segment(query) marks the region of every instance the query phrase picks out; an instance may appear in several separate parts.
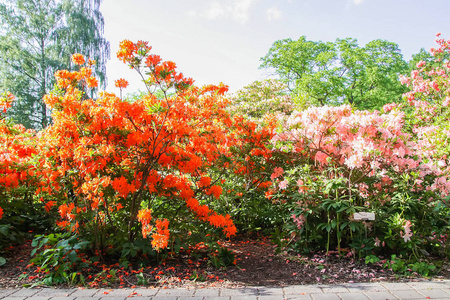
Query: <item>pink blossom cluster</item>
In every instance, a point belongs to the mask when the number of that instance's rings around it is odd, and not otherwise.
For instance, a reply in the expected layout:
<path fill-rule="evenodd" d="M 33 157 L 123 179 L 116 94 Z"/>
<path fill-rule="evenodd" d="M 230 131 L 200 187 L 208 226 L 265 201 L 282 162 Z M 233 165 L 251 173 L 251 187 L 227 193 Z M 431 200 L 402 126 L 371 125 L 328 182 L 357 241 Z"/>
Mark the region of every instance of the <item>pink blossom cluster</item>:
<path fill-rule="evenodd" d="M 404 235 L 402 232 L 402 236 L 405 242 L 411 241 L 410 240 L 413 234 L 411 230 L 411 225 L 412 225 L 410 221 L 408 219 L 405 224 L 402 226 L 404 229 Z"/>
<path fill-rule="evenodd" d="M 438 37 L 437 41 L 440 47 L 431 51 L 436 58 L 433 64 L 423 61 L 417 63 L 417 69 L 413 71 L 409 77 L 401 76 L 400 80 L 412 89 L 404 95 L 410 112 L 407 117 L 404 112 L 405 105 L 392 103 L 383 106 L 383 112 L 355 111 L 348 105 L 336 107 L 312 107 L 302 112 L 294 111 L 287 120 L 282 131 L 273 137 L 272 142 L 284 150 L 288 149 L 300 156 L 308 157 L 316 163 L 316 168 L 325 170 L 331 164 L 347 168 L 347 175 L 356 172 L 380 178 L 387 176 L 388 170 L 400 174 L 406 172 L 417 171 L 419 175 L 414 184 L 414 188 L 435 191 L 442 196 L 450 195 L 450 163 L 448 155 L 448 141 L 450 137 L 450 76 L 450 40 L 446 41 Z M 435 180 L 433 184 L 424 187 L 424 177 L 431 174 Z M 366 189 L 360 188 L 361 195 L 367 197 Z M 381 187 L 381 183 L 374 183 L 375 187 Z M 290 148 L 285 145 L 290 144 Z"/>
<path fill-rule="evenodd" d="M 273 180 L 281 176 L 284 172 L 283 168 L 279 167 L 275 167 L 273 172 L 271 176 L 272 181 Z"/>
<path fill-rule="evenodd" d="M 292 214 L 291 217 L 294 222 L 299 230 L 301 229 L 306 221 L 305 215 L 301 214 L 298 216 L 297 216 L 294 214 Z"/>
<path fill-rule="evenodd" d="M 349 105 L 336 107 L 323 106 L 319 107 L 313 107 L 301 112 L 294 112 L 287 121 L 288 127 L 272 139 L 273 143 L 281 142 L 293 144 L 293 153 L 309 156 L 320 165 L 325 166 L 331 163 L 346 166 L 349 170 L 358 169 L 375 175 L 375 173 L 383 173 L 385 167 L 395 165 L 400 172 L 418 167 L 418 163 L 408 157 L 412 154 L 409 134 L 402 132 L 404 113 L 393 107 L 385 115 L 378 112 L 358 111 L 353 112 Z"/>
<path fill-rule="evenodd" d="M 405 94 L 409 106 L 414 108 L 411 119 L 415 120 L 412 130 L 413 138 L 415 142 L 413 151 L 420 157 L 420 176 L 422 179 L 425 175 L 432 174 L 436 176 L 433 184 L 426 189 L 436 191 L 444 197 L 450 194 L 450 183 L 449 179 L 450 169 L 448 157 L 448 140 L 450 136 L 449 110 L 450 98 L 450 40 L 443 40 L 438 33 L 436 41 L 439 47 L 431 49 L 431 53 L 434 57 L 434 62 L 429 62 L 421 61 L 416 65 L 417 69 L 412 72 L 410 77 L 405 77 L 401 78 L 402 82 L 410 87 L 411 91 Z"/>

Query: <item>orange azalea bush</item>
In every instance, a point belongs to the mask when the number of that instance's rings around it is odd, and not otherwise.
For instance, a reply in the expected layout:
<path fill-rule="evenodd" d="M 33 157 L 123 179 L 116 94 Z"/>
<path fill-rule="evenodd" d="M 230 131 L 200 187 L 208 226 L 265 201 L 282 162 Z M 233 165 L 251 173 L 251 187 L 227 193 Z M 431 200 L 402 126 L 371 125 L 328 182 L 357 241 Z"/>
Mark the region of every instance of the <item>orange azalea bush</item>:
<path fill-rule="evenodd" d="M 247 159 L 247 164 L 235 167 L 233 153 L 247 143 L 240 138 L 243 134 L 254 144 L 248 153 L 261 158 L 269 155 L 263 144 L 270 136 L 270 130 L 257 131 L 255 125 L 237 116 L 232 118 L 225 109 L 228 103 L 224 95 L 228 88 L 223 85 L 193 86 L 193 80 L 176 71 L 175 63 L 162 60 L 159 56 L 150 54 L 151 47 L 141 41 L 135 43 L 126 40 L 121 43 L 117 56 L 141 75 L 148 91 L 142 98 L 130 103 L 110 93 L 102 92 L 96 100 L 88 98 L 89 90 L 96 87 L 96 81 L 83 57 L 76 55 L 72 59 L 80 67 L 76 72 L 60 71 L 56 72 L 57 88 L 50 94 L 45 96 L 44 101 L 53 112 L 53 124 L 42 132 L 39 147 L 43 155 L 39 168 L 46 170 L 38 193 L 59 206 L 60 218 L 58 226 L 86 237 L 91 237 L 96 249 L 104 249 L 107 243 L 131 242 L 139 235 L 152 239 L 151 245 L 158 251 L 167 247 L 176 238 L 185 238 L 199 227 L 188 224 L 200 222 L 222 230 L 226 238 L 236 234 L 236 227 L 228 214 L 220 214 L 211 209 L 208 203 L 221 197 L 224 172 L 210 172 L 211 169 L 232 169 L 239 173 L 250 172 L 253 159 Z M 129 84 L 121 78 L 115 85 L 121 89 Z M 165 96 L 159 98 L 154 95 L 156 91 Z"/>
<path fill-rule="evenodd" d="M 11 193 L 17 196 L 19 186 L 31 184 L 32 179 L 37 172 L 30 160 L 32 155 L 36 153 L 34 142 L 34 131 L 25 129 L 22 125 L 14 124 L 6 119 L 3 115 L 12 104 L 15 98 L 11 93 L 7 92 L 0 95 L 0 194 L 5 195 Z M 7 197 L 3 197 L 2 202 L 6 200 Z"/>
<path fill-rule="evenodd" d="M 23 125 L 15 124 L 5 116 L 8 108 L 12 105 L 15 98 L 11 93 L 7 92 L 0 95 L 0 220 L 0 228 L 2 232 L 0 236 L 0 253 L 5 248 L 10 247 L 12 243 L 20 242 L 30 237 L 30 232 L 37 233 L 41 233 L 51 228 L 52 218 L 46 210 L 52 208 L 44 205 L 45 203 L 35 196 L 35 191 L 41 171 L 35 164 L 38 153 L 36 146 L 36 133 L 32 130 L 26 130 Z"/>

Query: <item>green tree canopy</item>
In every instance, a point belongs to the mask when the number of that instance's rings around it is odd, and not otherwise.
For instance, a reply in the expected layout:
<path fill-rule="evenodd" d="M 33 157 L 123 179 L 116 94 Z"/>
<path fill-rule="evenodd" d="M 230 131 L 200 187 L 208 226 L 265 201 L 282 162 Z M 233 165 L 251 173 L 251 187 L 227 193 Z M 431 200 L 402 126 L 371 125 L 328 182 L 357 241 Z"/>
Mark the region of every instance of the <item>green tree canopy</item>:
<path fill-rule="evenodd" d="M 0 20 L 1 24 L 0 35 L 0 89 L 12 92 L 18 98 L 10 114 L 13 118 L 27 127 L 39 129 L 46 127 L 50 121 L 50 115 L 42 99 L 47 92 L 53 89 L 54 83 L 54 72 L 60 69 L 72 70 L 71 54 L 80 53 L 96 61 L 95 74 L 100 80 L 100 85 L 104 86 L 106 82 L 105 69 L 110 52 L 108 43 L 103 36 L 104 21 L 99 9 L 101 0 L 0 0 Z"/>
<path fill-rule="evenodd" d="M 267 79 L 260 81 L 255 81 L 236 92 L 231 98 L 231 103 L 229 110 L 233 113 L 239 113 L 254 121 L 261 121 L 266 113 L 288 115 L 296 108 L 291 98 L 288 94 L 287 85 L 280 81 L 275 79 Z"/>
<path fill-rule="evenodd" d="M 288 84 L 291 90 L 298 94 L 306 95 L 314 100 L 317 105 L 336 105 L 344 103 L 352 104 L 359 109 L 378 109 L 387 103 L 400 101 L 403 93 L 407 91 L 406 87 L 401 84 L 398 78 L 400 74 L 407 74 L 409 70 L 407 62 L 405 62 L 397 44 L 383 40 L 375 40 L 370 42 L 363 47 L 358 46 L 356 39 L 349 38 L 345 39 L 338 39 L 334 42 L 308 41 L 304 35 L 296 41 L 289 39 L 276 41 L 265 56 L 261 58 L 261 68 L 273 68 L 279 77 Z"/>

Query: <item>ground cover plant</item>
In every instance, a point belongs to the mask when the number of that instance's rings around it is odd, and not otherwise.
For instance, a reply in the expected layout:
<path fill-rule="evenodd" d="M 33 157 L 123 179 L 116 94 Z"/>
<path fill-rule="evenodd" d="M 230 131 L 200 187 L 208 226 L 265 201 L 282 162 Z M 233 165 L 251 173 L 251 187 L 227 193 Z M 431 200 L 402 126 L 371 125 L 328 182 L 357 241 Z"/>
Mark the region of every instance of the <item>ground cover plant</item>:
<path fill-rule="evenodd" d="M 132 282 L 142 286 L 161 278 L 158 267 L 181 258 L 192 262 L 186 268 L 191 270 L 182 276 L 202 282 L 215 272 L 205 273 L 192 261 L 207 261 L 207 266 L 222 270 L 247 258 L 233 251 L 233 239 L 239 230 L 245 236 L 259 236 L 266 244 L 268 235 L 278 247 L 267 246 L 276 253 L 302 264 L 307 264 L 300 254 L 319 261 L 322 269 L 332 269 L 326 260 L 346 258 L 404 274 L 429 276 L 436 273 L 449 257 L 449 160 L 448 153 L 450 86 L 449 42 L 438 38 L 439 48 L 432 50 L 435 60 L 419 62 L 410 77 L 401 77 L 401 81 L 412 90 L 404 95 L 405 102 L 384 105 L 383 111 L 359 111 L 349 105 L 306 107 L 312 101 L 304 101 L 292 112 L 295 101 L 289 103 L 289 111 L 285 111 L 282 92 L 275 88 L 276 101 L 272 101 L 267 114 L 252 115 L 253 121 L 242 115 L 248 107 L 245 103 L 230 107 L 225 85 L 197 87 L 191 79 L 178 72 L 174 63 L 153 54 L 147 42 L 121 41 L 117 57 L 141 75 L 146 91 L 133 98 L 121 96 L 128 83 L 124 78 L 116 81 L 120 96 L 104 92 L 91 99 L 98 84 L 91 70 L 94 62 L 77 53 L 71 57 L 76 69 L 56 71 L 57 86 L 43 98 L 52 113 L 53 124 L 38 132 L 28 131 L 5 118 L 1 118 L 0 185 L 0 244 L 6 250 L 14 242 L 31 238 L 31 267 L 39 273 L 31 276 L 31 284 L 126 285 L 122 272 L 137 277 Z M 260 86 L 256 83 L 248 97 L 256 104 L 267 100 L 254 90 Z M 6 92 L 1 99 L 1 110 L 7 109 L 14 97 Z M 374 213 L 375 220 L 358 220 L 355 213 Z M 20 236 L 10 235 L 14 231 L 25 232 Z"/>

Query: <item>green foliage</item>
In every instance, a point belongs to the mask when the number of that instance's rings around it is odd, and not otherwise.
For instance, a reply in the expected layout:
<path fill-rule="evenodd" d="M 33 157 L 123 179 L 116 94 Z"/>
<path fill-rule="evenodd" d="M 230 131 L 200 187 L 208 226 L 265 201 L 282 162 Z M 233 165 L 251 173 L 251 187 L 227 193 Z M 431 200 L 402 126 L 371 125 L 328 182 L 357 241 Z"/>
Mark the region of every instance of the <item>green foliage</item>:
<path fill-rule="evenodd" d="M 281 206 L 274 206 L 272 202 L 265 197 L 266 189 L 262 188 L 256 184 L 252 186 L 246 185 L 242 177 L 229 175 L 233 178 L 229 183 L 224 185 L 224 193 L 219 200 L 214 201 L 214 206 L 217 210 L 229 213 L 233 220 L 239 231 L 245 233 L 252 233 L 261 232 L 270 234 L 273 229 L 282 225 L 284 222 L 285 207 Z"/>
<path fill-rule="evenodd" d="M 255 121 L 260 122 L 266 114 L 274 114 L 289 115 L 295 108 L 294 103 L 288 93 L 287 85 L 278 80 L 271 79 L 260 81 L 256 81 L 246 86 L 240 90 L 230 98 L 231 104 L 229 110 L 232 114 L 238 113 L 243 115 L 247 118 Z"/>
<path fill-rule="evenodd" d="M 431 55 L 429 51 L 427 51 L 423 48 L 421 48 L 419 52 L 415 54 L 413 54 L 411 59 L 409 62 L 409 67 L 412 71 L 413 70 L 417 68 L 417 63 L 421 62 L 419 61 L 424 61 L 428 63 L 428 64 L 432 64 L 439 65 L 434 63 L 434 59 L 433 55 Z"/>
<path fill-rule="evenodd" d="M 227 267 L 235 264 L 235 254 L 231 251 L 221 246 L 218 250 L 210 254 L 210 261 L 212 265 L 216 268 L 225 268 Z"/>
<path fill-rule="evenodd" d="M 146 286 L 148 285 L 148 281 L 147 278 L 145 278 L 144 274 L 141 272 L 136 274 L 137 281 L 137 285 L 140 286 Z"/>
<path fill-rule="evenodd" d="M 436 267 L 433 263 L 424 261 L 417 261 L 412 263 L 408 263 L 408 261 L 396 256 L 398 255 L 392 254 L 390 260 L 386 260 L 382 267 L 390 269 L 397 273 L 405 275 L 411 275 L 412 273 L 416 273 L 421 275 L 427 277 L 431 275 L 436 271 Z"/>
<path fill-rule="evenodd" d="M 380 260 L 377 256 L 373 255 L 369 255 L 365 257 L 365 263 L 368 264 L 373 264 L 379 262 Z"/>
<path fill-rule="evenodd" d="M 85 250 L 92 244 L 90 242 L 81 240 L 78 236 L 68 233 L 58 234 L 39 235 L 33 240 L 32 245 L 34 248 L 31 254 L 33 257 L 30 262 L 39 268 L 42 273 L 44 273 L 44 278 L 35 285 L 45 284 L 43 285 L 69 284 L 84 283 L 84 278 L 80 271 L 84 268 L 89 267 L 93 262 L 83 256 Z"/>
<path fill-rule="evenodd" d="M 285 190 L 278 191 L 273 195 L 279 204 L 290 208 L 285 211 L 290 211 L 290 220 L 285 223 L 283 232 L 277 240 L 289 239 L 287 243 L 279 243 L 283 247 L 287 247 L 297 251 L 308 251 L 316 249 L 323 249 L 328 252 L 335 249 L 341 254 L 343 248 L 350 248 L 360 258 L 371 254 L 388 255 L 394 254 L 406 256 L 412 261 L 420 261 L 421 257 L 432 254 L 443 257 L 448 257 L 448 246 L 445 238 L 448 234 L 450 210 L 444 199 L 439 199 L 434 192 L 417 191 L 411 188 L 414 178 L 405 174 L 389 173 L 392 183 L 386 183 L 385 187 L 382 192 L 367 198 L 360 197 L 357 189 L 350 183 L 348 178 L 339 176 L 330 178 L 329 174 L 344 174 L 332 166 L 325 171 L 315 172 L 307 165 L 290 170 L 283 178 L 293 183 L 296 178 L 302 178 L 308 190 L 302 193 Z M 376 217 L 374 221 L 354 220 L 353 215 L 358 212 L 374 212 Z M 412 225 L 412 235 L 410 239 L 405 239 L 405 225 L 408 220 Z M 434 179 L 428 178 L 430 186 Z M 368 185 L 371 178 L 366 178 Z"/>
<path fill-rule="evenodd" d="M 385 104 L 393 102 L 399 102 L 403 93 L 407 90 L 399 81 L 398 76 L 409 72 L 408 65 L 403 59 L 397 44 L 383 40 L 375 40 L 368 43 L 363 47 L 358 46 L 356 39 L 337 39 L 336 42 L 308 41 L 304 35 L 296 41 L 289 39 L 279 40 L 275 42 L 266 55 L 262 59 L 261 68 L 273 68 L 277 74 L 284 81 L 295 91 L 293 95 L 307 95 L 312 105 L 329 105 L 350 104 L 359 109 L 380 109 Z"/>
<path fill-rule="evenodd" d="M 31 239 L 35 234 L 39 234 L 51 232 L 54 228 L 54 223 L 56 218 L 53 212 L 49 213 L 46 212 L 43 204 L 36 201 L 25 201 L 16 194 L 16 198 L 11 198 L 15 201 L 0 201 L 0 206 L 4 211 L 0 226 L 0 255 L 5 254 L 13 249 L 17 245 L 24 243 L 27 239 Z M 0 264 L 5 264 L 6 260 L 0 258 Z"/>

